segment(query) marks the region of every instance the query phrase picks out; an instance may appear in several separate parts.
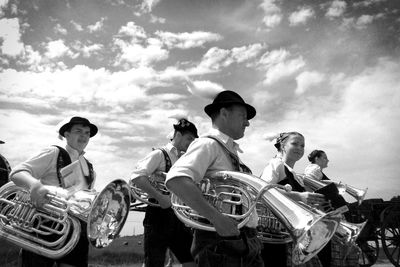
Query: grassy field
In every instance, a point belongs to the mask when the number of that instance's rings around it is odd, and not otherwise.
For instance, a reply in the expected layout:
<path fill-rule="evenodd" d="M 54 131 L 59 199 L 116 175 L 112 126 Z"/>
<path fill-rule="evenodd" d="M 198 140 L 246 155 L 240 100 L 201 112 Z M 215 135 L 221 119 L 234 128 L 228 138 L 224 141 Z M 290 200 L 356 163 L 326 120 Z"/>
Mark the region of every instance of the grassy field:
<path fill-rule="evenodd" d="M 138 236 L 129 236 L 118 238 L 108 247 L 103 249 L 97 249 L 90 247 L 89 256 L 89 264 L 91 267 L 110 266 L 118 266 L 122 267 L 127 266 L 140 266 L 143 259 L 143 234 Z M 12 244 L 0 238 L 0 266 L 5 267 L 16 267 L 17 263 L 19 248 Z"/>

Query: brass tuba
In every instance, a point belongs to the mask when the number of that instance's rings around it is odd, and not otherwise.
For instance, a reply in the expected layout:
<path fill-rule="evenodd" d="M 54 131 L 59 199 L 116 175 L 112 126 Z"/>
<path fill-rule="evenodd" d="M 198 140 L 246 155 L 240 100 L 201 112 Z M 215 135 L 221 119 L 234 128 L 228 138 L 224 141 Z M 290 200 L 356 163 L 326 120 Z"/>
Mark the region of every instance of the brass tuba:
<path fill-rule="evenodd" d="M 131 192 L 133 199 L 132 198 L 133 203 L 131 205 L 131 210 L 136 210 L 136 207 L 140 206 L 141 202 L 142 203 L 152 206 L 158 207 L 160 206 L 155 200 L 155 202 L 151 200 L 151 198 L 148 194 L 148 193 L 144 191 L 140 188 L 131 180 L 130 183 Z M 161 171 L 159 171 L 154 173 L 148 177 L 149 179 L 150 184 L 157 190 L 163 194 L 167 195 L 170 194 L 170 193 L 166 187 L 165 184 L 166 173 Z M 140 203 L 134 203 L 136 198 Z"/>
<path fill-rule="evenodd" d="M 269 208 L 273 214 L 287 230 L 294 243 L 293 255 L 292 260 L 295 264 L 300 264 L 308 261 L 320 251 L 328 242 L 332 237 L 338 226 L 338 219 L 302 203 L 297 203 L 284 195 L 275 187 L 281 187 L 269 184 L 258 177 L 243 173 L 231 171 L 220 171 L 207 178 L 203 179 L 202 183 L 199 185 L 203 192 L 203 196 L 216 208 L 224 214 L 236 220 L 239 228 L 245 225 L 249 219 L 249 215 L 253 212 L 257 205 L 262 205 Z M 172 194 L 172 206 L 178 218 L 187 225 L 194 228 L 210 231 L 215 231 L 213 225 L 205 218 L 182 202 L 176 195 Z"/>
<path fill-rule="evenodd" d="M 108 184 L 100 193 L 93 190 L 82 190 L 69 195 L 65 189 L 52 186 L 45 186 L 51 191 L 46 196 L 49 202 L 39 209 L 33 206 L 28 191 L 17 186 L 12 181 L 0 188 L 0 236 L 18 246 L 35 253 L 49 258 L 58 259 L 69 253 L 75 246 L 79 239 L 81 231 L 81 224 L 79 220 L 86 222 L 87 237 L 91 245 L 97 248 L 107 247 L 119 234 L 126 220 L 129 211 L 130 199 L 129 186 L 125 181 L 118 179 Z"/>

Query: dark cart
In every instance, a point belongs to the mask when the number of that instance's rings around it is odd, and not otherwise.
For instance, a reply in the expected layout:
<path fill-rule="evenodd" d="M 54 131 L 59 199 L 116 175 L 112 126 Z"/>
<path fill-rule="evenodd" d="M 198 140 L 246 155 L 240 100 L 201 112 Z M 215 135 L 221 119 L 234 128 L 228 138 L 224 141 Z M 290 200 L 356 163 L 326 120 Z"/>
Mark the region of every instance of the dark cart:
<path fill-rule="evenodd" d="M 359 207 L 357 203 L 353 203 L 349 205 L 349 212 L 346 217 L 349 222 L 358 223 L 368 220 L 367 223 L 357 239 L 357 243 L 361 250 L 359 261 L 360 266 L 372 266 L 377 260 L 379 255 L 380 247 L 382 247 L 386 256 L 395 267 L 400 267 L 400 200 L 383 201 L 382 199 L 366 199 Z"/>

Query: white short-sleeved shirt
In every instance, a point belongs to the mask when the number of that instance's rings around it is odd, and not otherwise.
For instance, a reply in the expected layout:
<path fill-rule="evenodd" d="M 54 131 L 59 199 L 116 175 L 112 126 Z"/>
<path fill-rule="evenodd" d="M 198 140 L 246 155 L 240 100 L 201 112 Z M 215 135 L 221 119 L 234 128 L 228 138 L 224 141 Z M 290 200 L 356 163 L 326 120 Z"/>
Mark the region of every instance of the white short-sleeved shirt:
<path fill-rule="evenodd" d="M 304 173 L 304 175 L 305 175 L 313 179 L 317 180 L 321 180 L 323 178 L 323 174 L 321 169 L 319 165 L 313 163 L 306 166 Z"/>
<path fill-rule="evenodd" d="M 304 184 L 302 180 L 298 177 L 292 168 L 283 162 L 282 158 L 278 157 L 274 157 L 269 161 L 267 165 L 264 169 L 261 175 L 261 179 L 262 179 L 269 183 L 274 184 L 278 184 L 278 183 L 286 178 L 285 167 L 286 166 L 291 173 L 292 173 L 294 178 L 300 185 L 304 186 Z"/>
<path fill-rule="evenodd" d="M 163 152 L 159 149 L 155 149 L 151 152 L 144 158 L 137 163 L 134 170 L 132 171 L 130 179 L 135 179 L 141 176 L 149 176 L 155 172 L 160 171 L 165 172 L 166 168 L 166 163 L 165 158 Z M 179 157 L 179 152 L 176 147 L 173 146 L 172 143 L 168 143 L 167 145 L 163 147 L 167 153 L 171 161 L 172 166 L 176 162 Z"/>
<path fill-rule="evenodd" d="M 208 133 L 193 141 L 184 155 L 175 163 L 167 174 L 166 182 L 180 176 L 188 177 L 196 183 L 201 181 L 204 177 L 208 177 L 212 174 L 219 171 L 233 171 L 235 170 L 230 157 L 220 144 L 211 138 L 207 138 L 208 135 L 218 139 L 220 141 L 233 153 L 237 155 L 240 150 L 238 144 L 234 142 L 234 140 L 225 134 L 216 129 L 213 129 Z M 247 226 L 254 228 L 257 226 L 258 217 L 256 212 L 253 212 Z"/>
<path fill-rule="evenodd" d="M 21 163 L 14 167 L 10 175 L 10 177 L 17 173 L 22 171 L 26 171 L 30 173 L 34 178 L 39 179 L 42 184 L 46 185 L 50 185 L 59 186 L 59 182 L 57 174 L 57 160 L 59 152 L 59 148 L 52 146 L 41 151 L 38 155 L 34 156 L 26 161 Z M 79 154 L 79 152 L 68 145 L 66 145 L 65 148 L 68 153 L 70 157 L 72 162 L 79 160 L 82 168 L 83 175 L 89 175 L 89 169 L 86 161 L 83 156 L 85 153 Z M 83 178 L 83 176 L 80 177 L 84 180 L 78 181 L 71 181 L 70 184 L 66 184 L 66 189 L 74 186 L 74 191 L 81 189 L 87 189 L 88 187 L 86 182 Z"/>

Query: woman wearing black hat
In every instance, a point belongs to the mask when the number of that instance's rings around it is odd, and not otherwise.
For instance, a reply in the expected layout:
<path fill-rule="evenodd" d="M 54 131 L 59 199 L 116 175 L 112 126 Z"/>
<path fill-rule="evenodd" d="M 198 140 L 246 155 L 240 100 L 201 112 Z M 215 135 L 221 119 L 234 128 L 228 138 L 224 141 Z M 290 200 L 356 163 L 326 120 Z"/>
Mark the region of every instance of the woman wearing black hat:
<path fill-rule="evenodd" d="M 133 183 L 151 197 L 149 201 L 159 204 L 159 206 L 154 206 L 148 205 L 143 223 L 144 227 L 144 266 L 149 267 L 163 267 L 167 250 L 172 251 L 178 260 L 184 267 L 195 266 L 190 251 L 190 247 L 192 240 L 192 235 L 190 229 L 185 226 L 176 216 L 171 207 L 170 195 L 160 191 L 151 184 L 149 177 L 156 172 L 168 172 L 171 167 L 187 149 L 194 139 L 198 137 L 195 125 L 186 119 L 182 118 L 174 125 L 174 132 L 170 142 L 163 147 L 154 150 L 136 164 L 135 169 L 132 173 L 130 179 L 130 183 Z"/>
<path fill-rule="evenodd" d="M 64 148 L 56 146 L 52 146 L 45 149 L 35 156 L 21 163 L 14 168 L 10 175 L 10 179 L 17 185 L 30 191 L 31 200 L 36 207 L 41 207 L 48 202 L 46 196 L 49 191 L 45 185 L 59 186 L 69 191 L 74 192 L 78 190 L 92 188 L 95 178 L 95 174 L 91 163 L 84 158 L 84 150 L 88 144 L 91 137 L 96 135 L 98 128 L 87 119 L 80 117 L 72 117 L 71 119 L 65 120 L 61 123 L 58 132 L 60 136 L 66 139 L 66 144 Z M 55 263 L 58 266 L 77 266 L 88 267 L 88 242 L 86 234 L 86 222 L 81 221 L 81 233 L 79 241 L 73 250 L 61 258 L 56 260 L 39 255 L 24 249 L 21 250 L 21 265 L 24 267 L 52 267 Z M 81 175 L 61 176 L 61 169 L 72 162 L 76 162 Z"/>
<path fill-rule="evenodd" d="M 224 215 L 207 201 L 196 184 L 207 177 L 218 171 L 236 171 L 247 172 L 251 171 L 240 161 L 238 154 L 241 150 L 235 141 L 243 137 L 245 130 L 249 125 L 249 120 L 255 116 L 256 110 L 248 104 L 236 93 L 232 91 L 223 91 L 216 96 L 212 104 L 206 106 L 204 110 L 211 119 L 213 129 L 207 134 L 195 140 L 184 155 L 176 162 L 167 175 L 166 186 L 185 203 L 210 221 L 217 231 L 211 232 L 195 228 L 192 249 L 192 254 L 195 259 L 197 266 L 234 267 L 244 266 L 251 267 L 259 267 L 264 266 L 260 254 L 262 245 L 258 238 L 256 229 L 258 217 L 256 213 L 252 213 L 246 225 L 239 230 L 236 221 Z"/>

